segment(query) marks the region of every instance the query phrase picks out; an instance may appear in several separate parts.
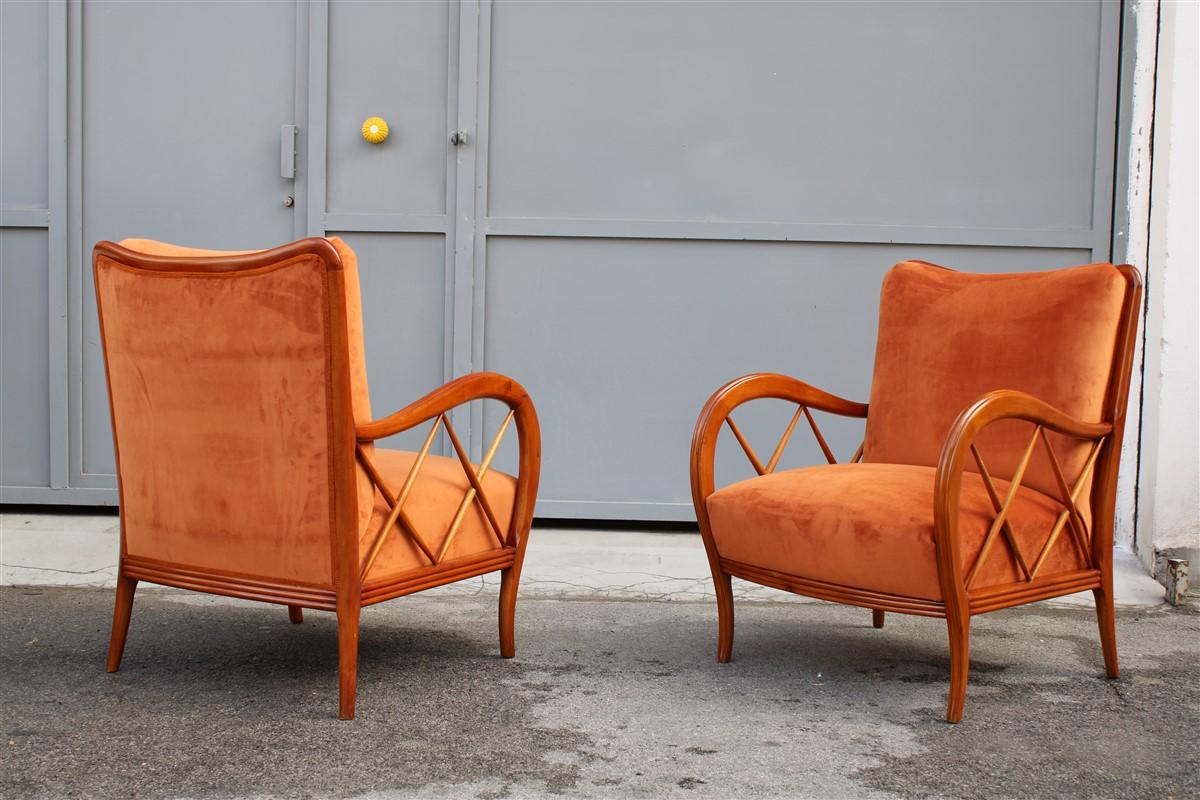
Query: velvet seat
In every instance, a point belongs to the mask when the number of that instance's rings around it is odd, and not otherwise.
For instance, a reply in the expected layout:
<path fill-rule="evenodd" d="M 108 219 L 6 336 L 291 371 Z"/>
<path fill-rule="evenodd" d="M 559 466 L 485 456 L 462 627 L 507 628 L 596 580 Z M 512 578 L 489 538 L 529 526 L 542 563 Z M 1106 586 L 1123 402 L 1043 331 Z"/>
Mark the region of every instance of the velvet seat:
<path fill-rule="evenodd" d="M 882 284 L 876 354 L 869 404 L 846 400 L 787 376 L 761 373 L 733 380 L 710 397 L 697 422 L 691 453 L 692 497 L 714 580 L 718 611 L 718 662 L 733 657 L 733 576 L 805 595 L 872 608 L 874 625 L 881 628 L 887 611 L 946 618 L 950 649 L 949 722 L 961 720 L 967 685 L 970 618 L 976 614 L 1089 589 L 1095 596 L 1106 674 L 1118 675 L 1112 591 L 1112 557 L 1115 490 L 1141 292 L 1140 277 L 1132 267 L 1100 264 L 1030 273 L 970 274 L 916 261 L 896 264 Z M 763 461 L 732 417 L 739 405 L 763 398 L 788 401 L 798 406 L 770 457 Z M 866 420 L 863 442 L 846 464 L 839 464 L 817 421 L 814 411 Z M 727 427 L 758 475 L 718 490 L 713 469 L 718 435 Z M 796 427 L 810 427 L 828 464 L 775 472 Z"/>
<path fill-rule="evenodd" d="M 264 251 L 199 250 L 145 239 L 96 244 L 93 269 L 112 416 L 121 513 L 121 553 L 108 668 L 115 672 L 122 659 L 135 589 L 140 581 L 287 605 L 292 622 L 302 622 L 304 608 L 337 612 L 340 717 L 353 718 L 355 710 L 359 618 L 361 607 L 447 583 L 500 570 L 500 654 L 513 657 L 516 592 L 535 501 L 540 465 L 540 434 L 532 401 L 516 381 L 490 372 L 464 375 L 387 417 L 374 420 L 368 388 L 357 256 L 341 239 L 312 238 Z M 451 424 L 451 409 L 488 398 L 508 405 L 509 413 L 490 445 L 482 432 L 465 444 Z M 519 474 L 515 477 L 492 468 L 491 461 L 512 422 L 519 444 Z M 375 441 L 423 426 L 425 443 L 415 452 L 376 447 Z M 476 461 L 467 452 L 472 440 L 486 452 Z"/>
<path fill-rule="evenodd" d="M 943 598 L 938 578 L 932 514 L 936 478 L 933 466 L 859 463 L 800 468 L 749 479 L 724 487 L 708 497 L 707 504 L 715 542 L 723 558 L 816 581 L 938 601 Z M 1022 551 L 1036 554 L 1064 506 L 1037 491 L 1021 487 L 1008 516 Z M 995 515 L 981 478 L 972 474 L 964 477 L 959 512 L 960 556 L 967 567 L 977 556 Z M 1009 584 L 1021 578 L 1011 561 L 989 560 L 979 580 L 980 587 Z M 1086 563 L 1074 549 L 1056 548 L 1044 569 L 1049 574 L 1083 569 Z M 1007 493 L 1010 483 L 1000 480 L 995 483 L 1002 495 Z"/>

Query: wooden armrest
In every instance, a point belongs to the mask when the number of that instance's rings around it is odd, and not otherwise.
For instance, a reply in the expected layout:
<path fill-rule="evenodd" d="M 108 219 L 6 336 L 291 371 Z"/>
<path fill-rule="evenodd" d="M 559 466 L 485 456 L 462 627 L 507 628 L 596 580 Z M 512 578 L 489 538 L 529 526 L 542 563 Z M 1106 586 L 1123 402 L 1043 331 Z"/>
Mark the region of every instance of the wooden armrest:
<path fill-rule="evenodd" d="M 935 502 L 940 513 L 952 494 L 957 497 L 958 484 L 976 439 L 986 427 L 1001 420 L 1017 419 L 1081 440 L 1099 440 L 1113 432 L 1110 423 L 1091 423 L 1076 419 L 1032 395 L 1014 390 L 997 390 L 985 394 L 961 412 L 951 428 L 943 445 L 937 468 Z"/>
<path fill-rule="evenodd" d="M 468 374 L 446 384 L 406 407 L 384 418 L 356 426 L 359 462 L 391 507 L 391 513 L 372 546 L 360 573 L 364 580 L 392 524 L 397 521 L 434 565 L 442 563 L 463 511 L 473 499 L 479 503 L 501 547 L 517 547 L 521 559 L 532 518 L 540 474 L 540 428 L 532 401 L 522 386 L 513 379 L 494 373 L 481 372 Z M 477 399 L 497 399 L 510 407 L 509 419 L 516 422 L 519 451 L 519 464 L 509 532 L 503 532 L 487 499 L 481 481 L 505 433 L 508 418 L 502 425 L 478 469 L 470 462 L 465 448 L 445 414 L 451 409 Z M 471 487 L 463 502 L 439 553 L 435 555 L 401 507 L 414 479 L 433 442 L 440 425 L 444 427 Z M 361 444 L 394 435 L 433 419 L 437 420 L 431 428 L 402 489 L 395 495 L 385 484 Z"/>
<path fill-rule="evenodd" d="M 789 376 L 771 373 L 755 373 L 735 379 L 719 389 L 712 395 L 699 415 L 692 442 L 691 455 L 691 475 L 693 498 L 698 514 L 703 514 L 704 499 L 714 491 L 714 460 L 717 438 L 723 424 L 728 423 L 757 471 L 762 475 L 773 470 L 801 413 L 805 415 L 828 460 L 833 461 L 832 455 L 808 411 L 813 409 L 848 417 L 863 418 L 867 416 L 868 406 L 833 395 Z M 800 407 L 767 465 L 759 461 L 730 418 L 731 411 L 744 403 L 763 398 L 779 399 L 796 403 Z"/>
<path fill-rule="evenodd" d="M 481 372 L 466 375 L 447 383 L 411 404 L 383 418 L 356 425 L 357 441 L 366 442 L 388 437 L 412 428 L 458 406 L 476 399 L 495 399 L 505 403 L 513 410 L 519 430 L 531 427 L 534 432 L 538 431 L 536 414 L 531 400 L 522 386 L 511 378 L 495 373 Z"/>
<path fill-rule="evenodd" d="M 966 608 L 966 595 L 976 568 L 983 560 L 989 545 L 1001 532 L 1011 540 L 1014 535 L 1004 515 L 1040 439 L 1049 454 L 1064 509 L 1055 528 L 1056 532 L 1069 520 L 1069 529 L 1078 537 L 1081 549 L 1087 547 L 1081 533 L 1083 521 L 1075 504 L 1103 447 L 1114 445 L 1107 439 L 1113 431 L 1112 424 L 1087 422 L 1073 417 L 1030 394 L 1014 390 L 997 390 L 985 394 L 961 412 L 946 437 L 936 470 L 934 502 L 934 538 L 944 601 L 951 607 Z M 975 462 L 997 515 L 974 564 L 964 577 L 958 549 L 958 510 L 961 485 L 969 458 Z M 1003 503 L 974 443 L 985 428 L 1001 420 L 1023 420 L 1035 426 L 1030 442 L 1011 477 L 1010 498 Z M 1093 442 L 1092 449 L 1073 487 L 1069 484 L 1043 430 L 1049 430 L 1076 439 Z M 1031 581 L 1041 560 L 1029 565 L 1018 555 L 1019 567 Z"/>

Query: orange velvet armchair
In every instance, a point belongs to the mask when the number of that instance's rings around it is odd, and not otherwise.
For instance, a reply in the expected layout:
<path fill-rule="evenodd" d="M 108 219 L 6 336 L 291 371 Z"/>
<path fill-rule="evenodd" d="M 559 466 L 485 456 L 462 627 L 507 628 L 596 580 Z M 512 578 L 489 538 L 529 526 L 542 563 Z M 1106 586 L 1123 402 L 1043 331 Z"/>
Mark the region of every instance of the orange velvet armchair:
<path fill-rule="evenodd" d="M 337 613 L 340 717 L 354 717 L 360 608 L 367 605 L 497 570 L 501 572 L 499 627 L 501 655 L 514 656 L 514 618 L 517 587 L 532 517 L 540 469 L 540 431 L 532 401 L 518 383 L 501 375 L 480 372 L 459 378 L 390 416 L 372 421 L 366 377 L 357 263 L 353 250 L 338 239 L 311 238 L 261 252 L 199 251 L 141 239 L 96 245 L 93 266 L 114 433 L 121 514 L 120 566 L 108 660 L 109 672 L 119 668 L 138 581 L 286 605 L 292 622 L 301 622 L 304 607 Z M 447 412 L 483 397 L 506 403 L 510 410 L 480 464 L 471 462 Z M 489 468 L 502 437 L 514 421 L 521 452 L 516 478 Z M 419 452 L 383 449 L 375 441 L 430 422 Z M 431 454 L 438 431 L 444 431 L 456 457 Z"/>
<path fill-rule="evenodd" d="M 883 283 L 875 365 L 869 405 L 843 399 L 781 374 L 753 374 L 734 380 L 714 393 L 700 414 L 691 450 L 691 484 L 695 508 L 715 583 L 719 621 L 717 659 L 726 663 L 732 656 L 734 621 L 731 576 L 812 597 L 871 608 L 875 627 L 883 627 L 885 611 L 945 618 L 949 632 L 950 682 L 946 719 L 958 723 L 963 713 L 968 676 L 970 619 L 977 614 L 1089 589 L 1094 592 L 1106 673 L 1118 677 L 1112 586 L 1114 499 L 1141 291 L 1140 277 L 1133 267 L 1101 264 L 1026 274 L 980 275 L 913 261 L 896 264 Z M 783 399 L 799 406 L 765 465 L 731 417 L 735 407 L 760 398 Z M 812 411 L 865 419 L 865 439 L 848 463 L 838 464 Z M 714 456 L 719 433 L 727 425 L 759 476 L 715 489 Z M 829 464 L 775 472 L 780 456 L 801 418 L 811 429 Z"/>

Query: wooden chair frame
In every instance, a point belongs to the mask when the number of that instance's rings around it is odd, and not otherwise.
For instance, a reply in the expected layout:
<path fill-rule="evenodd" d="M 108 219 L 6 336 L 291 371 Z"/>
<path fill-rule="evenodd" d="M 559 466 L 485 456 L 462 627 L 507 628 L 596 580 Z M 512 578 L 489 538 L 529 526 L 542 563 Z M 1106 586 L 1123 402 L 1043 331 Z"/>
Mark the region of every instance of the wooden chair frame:
<path fill-rule="evenodd" d="M 326 239 L 310 238 L 267 251 L 232 256 L 178 258 L 149 255 L 103 241 L 95 247 L 93 263 L 104 257 L 135 269 L 163 272 L 188 272 L 218 277 L 267 267 L 294 258 L 316 255 L 325 263 L 328 333 L 326 348 L 330 406 L 329 449 L 333 456 L 333 506 L 330 517 L 333 579 L 329 585 L 302 584 L 225 570 L 198 569 L 129 555 L 125 541 L 123 489 L 120 484 L 122 530 L 119 568 L 107 667 L 109 673 L 119 669 L 127 636 L 135 590 L 139 581 L 287 606 L 291 622 L 302 623 L 304 607 L 337 613 L 339 661 L 339 717 L 352 720 L 355 713 L 359 619 L 362 607 L 499 570 L 501 574 L 498 621 L 501 656 L 509 659 L 515 655 L 514 621 L 517 590 L 534 509 L 540 473 L 540 428 L 532 401 L 520 383 L 497 373 L 473 373 L 460 377 L 385 418 L 355 425 L 352 414 L 345 287 L 340 256 Z M 362 446 L 432 421 L 446 429 L 470 485 L 452 521 L 447 539 L 452 538 L 471 502 L 480 505 L 497 539 L 498 548 L 464 558 L 445 560 L 449 541 L 434 555 L 403 512 L 403 498 L 393 495 Z M 508 405 L 509 413 L 479 468 L 472 465 L 447 415 L 453 408 L 480 399 L 493 399 Z M 516 422 L 520 466 L 508 530 L 501 532 L 481 483 L 509 423 Z M 365 567 L 359 549 L 356 463 L 361 463 L 392 508 L 392 515 L 373 544 Z M 430 564 L 372 581 L 367 570 L 396 522 L 404 533 L 420 542 Z M 401 491 L 407 494 L 434 439 L 429 435 Z M 114 451 L 120 476 L 120 447 L 114 436 Z M 103 312 L 100 308 L 101 341 L 105 341 Z"/>
<path fill-rule="evenodd" d="M 806 418 L 828 463 L 836 462 L 809 409 L 865 420 L 869 406 L 829 394 L 792 377 L 767 373 L 752 374 L 731 381 L 713 394 L 700 413 L 692 442 L 690 468 L 693 501 L 714 581 L 718 613 L 717 661 L 731 661 L 734 627 L 732 576 L 810 597 L 873 609 L 873 626 L 882 628 L 886 611 L 947 619 L 950 655 L 950 681 L 946 717 L 953 724 L 962 719 L 968 678 L 970 618 L 974 615 L 1091 589 L 1094 594 L 1106 673 L 1111 679 L 1119 677 L 1115 633 L 1112 564 L 1115 495 L 1142 286 L 1140 274 L 1130 265 L 1120 265 L 1127 286 L 1101 422 L 1076 420 L 1029 394 L 1005 389 L 989 392 L 962 411 L 946 436 L 936 470 L 932 517 L 941 602 L 816 581 L 723 558 L 713 537 L 706 500 L 715 490 L 714 459 L 720 429 L 728 426 L 759 475 L 773 472 L 801 415 Z M 1005 517 L 1037 445 L 1041 444 L 1050 461 L 1064 508 L 1039 552 L 1031 560 L 1020 550 Z M 1034 432 L 1012 479 L 1008 497 L 1000 498 L 975 442 L 982 430 L 1002 420 L 1020 420 L 1032 424 Z M 764 397 L 789 401 L 799 406 L 766 465 L 761 462 L 731 417 L 734 408 Z M 963 569 L 958 531 L 959 503 L 963 474 L 970 462 L 979 470 L 996 513 L 977 558 L 967 570 Z M 1024 579 L 1005 586 L 972 587 L 978 568 L 996 549 L 996 542 L 1004 542 Z M 1050 547 L 1065 532 L 1085 556 L 1087 568 L 1069 573 L 1041 577 L 1038 571 Z M 1069 482 L 1044 431 L 1092 443 L 1082 472 Z M 1089 475 L 1093 475 L 1090 532 L 1076 504 Z M 850 461 L 858 461 L 863 454 L 861 445 Z"/>

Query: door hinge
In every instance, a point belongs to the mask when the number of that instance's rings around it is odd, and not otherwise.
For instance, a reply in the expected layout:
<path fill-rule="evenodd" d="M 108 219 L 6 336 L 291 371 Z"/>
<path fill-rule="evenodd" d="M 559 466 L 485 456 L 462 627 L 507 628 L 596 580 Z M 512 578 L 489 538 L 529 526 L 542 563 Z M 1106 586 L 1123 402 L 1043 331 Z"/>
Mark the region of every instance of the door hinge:
<path fill-rule="evenodd" d="M 282 178 L 289 179 L 294 179 L 296 175 L 297 139 L 298 130 L 296 125 L 284 124 L 281 128 L 280 155 L 280 173 Z"/>

